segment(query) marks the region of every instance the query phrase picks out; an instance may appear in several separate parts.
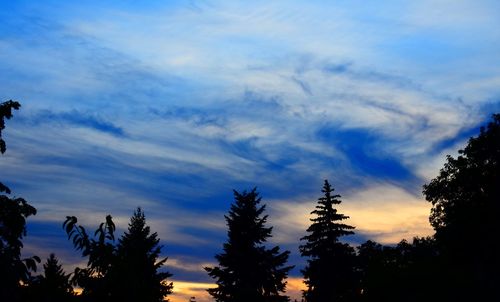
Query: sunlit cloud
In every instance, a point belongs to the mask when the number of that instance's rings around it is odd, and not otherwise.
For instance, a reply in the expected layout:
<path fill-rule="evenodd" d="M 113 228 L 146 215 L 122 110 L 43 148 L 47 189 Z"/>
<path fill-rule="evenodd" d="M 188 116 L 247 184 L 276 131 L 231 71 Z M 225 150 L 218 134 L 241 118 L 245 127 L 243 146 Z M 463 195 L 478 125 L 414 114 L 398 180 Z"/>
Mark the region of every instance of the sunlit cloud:
<path fill-rule="evenodd" d="M 391 245 L 404 238 L 433 234 L 427 219 L 430 206 L 421 195 L 422 186 L 436 176 L 448 153 L 453 155 L 491 114 L 500 109 L 500 25 L 496 12 L 500 9 L 495 1 L 430 1 L 386 3 L 359 1 L 325 3 L 321 1 L 175 1 L 140 4 L 128 1 L 45 2 L 13 1 L 0 4 L 0 100 L 17 99 L 23 104 L 2 134 L 7 142 L 7 153 L 1 157 L 2 181 L 39 209 L 26 241 L 27 253 L 56 251 L 70 268 L 79 263 L 60 225 L 67 215 L 76 215 L 90 231 L 110 213 L 121 231 L 125 230 L 130 216 L 137 206 L 143 207 L 149 224 L 162 240 L 165 256 L 171 256 L 171 269 L 182 276 L 175 299 L 188 300 L 191 293 L 204 302 L 208 285 L 201 267 L 213 262 L 213 255 L 219 250 L 227 234 L 224 216 L 232 200 L 232 189 L 243 190 L 257 186 L 269 210 L 269 225 L 274 225 L 272 242 L 291 248 L 291 257 L 298 262 L 297 240 L 304 235 L 323 180 L 327 178 L 343 197 L 339 210 L 349 215 L 359 237 L 345 239 L 354 244 L 367 238 Z M 289 282 L 289 290 L 299 292 L 301 284 L 295 275 Z"/>
<path fill-rule="evenodd" d="M 174 285 L 173 294 L 169 296 L 169 300 L 173 302 L 182 302 L 189 301 L 190 297 L 195 297 L 197 301 L 201 302 L 205 302 L 212 301 L 211 296 L 208 294 L 207 289 L 215 287 L 216 285 L 212 283 L 190 282 L 183 281 L 173 279 Z"/>
<path fill-rule="evenodd" d="M 431 227 L 428 219 L 430 212 L 431 205 L 419 196 L 415 196 L 400 188 L 394 186 L 381 184 L 383 185 L 370 187 L 351 196 L 345 197 L 344 203 L 338 208 L 350 217 L 351 224 L 355 226 L 357 231 L 374 240 L 384 244 L 393 244 L 398 242 L 403 239 L 411 241 L 414 236 L 422 237 L 432 235 L 433 231 Z"/>
<path fill-rule="evenodd" d="M 343 222 L 356 227 L 355 232 L 367 239 L 374 240 L 384 244 L 394 244 L 404 239 L 410 240 L 416 236 L 422 237 L 432 235 L 433 231 L 428 220 L 431 205 L 421 197 L 413 195 L 402 189 L 390 184 L 376 184 L 349 195 L 343 194 L 342 201 L 337 210 L 351 218 Z M 269 205 L 272 215 L 269 219 L 275 226 L 274 241 L 289 244 L 298 243 L 299 239 L 306 235 L 306 230 L 311 223 L 311 213 L 317 204 L 317 200 L 321 195 L 317 194 L 313 196 L 297 198 L 291 201 L 270 201 Z M 343 241 L 351 241 L 348 235 Z M 336 192 L 341 193 L 338 188 Z"/>
<path fill-rule="evenodd" d="M 168 298 L 173 302 L 181 302 L 189 301 L 190 297 L 195 297 L 197 301 L 201 302 L 205 302 L 212 301 L 212 297 L 208 294 L 207 289 L 215 287 L 216 285 L 212 283 L 193 282 L 189 282 L 177 280 L 174 279 L 174 289 L 173 294 Z M 292 278 L 287 278 L 286 294 L 290 297 L 292 301 L 295 299 L 300 300 L 302 296 L 302 292 L 305 288 L 302 278 Z"/>

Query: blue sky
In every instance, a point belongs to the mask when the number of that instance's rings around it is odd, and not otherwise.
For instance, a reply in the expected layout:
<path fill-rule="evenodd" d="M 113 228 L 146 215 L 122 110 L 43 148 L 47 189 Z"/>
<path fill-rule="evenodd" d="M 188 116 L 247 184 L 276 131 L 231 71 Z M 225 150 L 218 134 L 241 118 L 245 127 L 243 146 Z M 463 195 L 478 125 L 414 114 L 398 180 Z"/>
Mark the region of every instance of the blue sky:
<path fill-rule="evenodd" d="M 388 243 L 432 233 L 427 221 L 429 206 L 422 198 L 421 186 L 437 174 L 447 154 L 454 154 L 500 106 L 500 5 L 495 1 L 154 1 L 80 1 L 3 1 L 0 5 L 0 100 L 18 99 L 23 107 L 8 124 L 5 133 L 8 151 L 1 159 L 2 181 L 33 204 L 40 212 L 30 220 L 25 250 L 44 257 L 55 251 L 69 268 L 82 262 L 65 238 L 61 225 L 66 215 L 77 215 L 91 230 L 110 212 L 123 230 L 135 207 L 142 206 L 153 229 L 159 233 L 180 291 L 178 298 L 194 293 L 202 299 L 202 288 L 211 281 L 200 267 L 210 264 L 226 238 L 223 216 L 232 200 L 232 191 L 258 187 L 268 208 L 269 224 L 275 226 L 273 242 L 291 250 L 291 262 L 298 265 L 292 275 L 291 286 L 300 282 L 297 241 L 303 235 L 324 178 L 328 178 L 344 201 L 340 209 L 349 215 L 358 233 L 348 240 L 356 244 L 368 238 Z"/>

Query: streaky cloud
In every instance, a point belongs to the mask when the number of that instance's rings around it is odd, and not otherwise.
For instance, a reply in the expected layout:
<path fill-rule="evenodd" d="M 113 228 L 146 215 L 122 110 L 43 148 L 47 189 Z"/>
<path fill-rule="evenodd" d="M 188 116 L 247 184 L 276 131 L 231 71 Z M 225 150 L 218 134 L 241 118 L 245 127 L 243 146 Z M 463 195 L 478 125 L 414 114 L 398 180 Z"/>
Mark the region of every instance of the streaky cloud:
<path fill-rule="evenodd" d="M 119 137 L 125 137 L 126 135 L 124 129 L 103 118 L 96 114 L 74 110 L 67 112 L 56 112 L 48 110 L 42 110 L 29 117 L 24 117 L 30 120 L 27 122 L 36 125 L 43 123 L 47 124 L 48 123 L 63 124 L 63 126 L 69 125 L 85 127 L 93 129 Z"/>

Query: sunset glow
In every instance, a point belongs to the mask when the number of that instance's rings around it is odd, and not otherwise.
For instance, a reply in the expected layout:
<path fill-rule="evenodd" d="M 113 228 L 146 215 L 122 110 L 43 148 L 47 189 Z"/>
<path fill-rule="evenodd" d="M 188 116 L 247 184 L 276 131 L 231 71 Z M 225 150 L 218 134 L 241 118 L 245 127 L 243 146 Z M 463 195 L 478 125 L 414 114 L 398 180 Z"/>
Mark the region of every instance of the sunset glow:
<path fill-rule="evenodd" d="M 0 101 L 19 100 L 21 107 L 7 123 L 3 134 L 8 150 L 0 159 L 1 181 L 10 187 L 15 197 L 24 197 L 38 212 L 28 219 L 23 254 L 45 257 L 54 252 L 69 273 L 88 262 L 73 247 L 61 225 L 67 216 L 75 216 L 92 234 L 109 213 L 117 227 L 117 239 L 124 232 L 135 209 L 141 206 L 152 232 L 157 232 L 162 246 L 161 256 L 170 258 L 162 269 L 173 274 L 174 292 L 169 298 L 173 302 L 186 302 L 194 295 L 197 302 L 213 301 L 205 290 L 215 285 L 203 267 L 216 265 L 215 254 L 220 253 L 227 236 L 226 215 L 233 200 L 233 190 L 244 191 L 257 187 L 273 230 L 268 243 L 290 251 L 289 265 L 296 265 L 289 273 L 287 294 L 300 301 L 303 286 L 301 270 L 306 263 L 298 248 L 308 226 L 324 180 L 328 179 L 343 201 L 337 211 L 351 217 L 345 222 L 355 227 L 355 234 L 341 239 L 355 247 L 369 239 L 388 245 L 435 233 L 429 223 L 430 204 L 422 196 L 422 187 L 438 174 L 448 154 L 455 155 L 500 106 L 500 1 L 229 1 L 209 0 L 181 1 L 24 1 L 3 1 L 0 5 Z"/>

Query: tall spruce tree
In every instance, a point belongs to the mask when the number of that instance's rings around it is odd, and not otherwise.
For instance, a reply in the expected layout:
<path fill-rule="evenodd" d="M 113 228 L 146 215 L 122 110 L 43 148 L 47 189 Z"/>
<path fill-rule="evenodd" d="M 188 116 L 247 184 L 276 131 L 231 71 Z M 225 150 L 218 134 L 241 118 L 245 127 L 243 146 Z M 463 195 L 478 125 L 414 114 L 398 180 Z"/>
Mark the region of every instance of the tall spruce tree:
<path fill-rule="evenodd" d="M 289 251 L 280 252 L 279 247 L 267 248 L 264 244 L 271 235 L 273 227 L 266 227 L 267 215 L 262 216 L 266 205 L 259 206 L 261 199 L 255 188 L 251 192 L 234 192 L 235 201 L 231 206 L 229 213 L 225 218 L 228 228 L 228 240 L 223 246 L 223 253 L 215 255 L 220 266 L 205 268 L 211 277 L 216 279 L 217 287 L 207 291 L 219 302 L 271 302 L 289 301 L 288 297 L 283 295 L 286 285 L 286 278 L 292 266 L 286 266 L 289 255 Z"/>
<path fill-rule="evenodd" d="M 342 236 L 354 234 L 352 226 L 342 223 L 342 221 L 349 218 L 348 216 L 338 213 L 334 206 L 341 203 L 340 196 L 333 194 L 334 190 L 326 179 L 322 191 L 325 195 L 319 198 L 315 210 L 310 213 L 316 217 L 310 219 L 312 223 L 307 230 L 309 234 L 300 239 L 305 241 L 305 244 L 300 246 L 301 255 L 308 258 L 306 267 L 302 270 L 307 288 L 303 294 L 305 301 L 310 302 L 341 301 L 354 301 L 358 294 L 358 283 L 355 268 L 355 254 L 354 249 L 347 244 L 339 241 Z"/>
<path fill-rule="evenodd" d="M 130 220 L 128 229 L 119 240 L 116 251 L 116 262 L 111 271 L 111 278 L 113 286 L 112 294 L 116 301 L 135 301 L 154 302 L 165 301 L 166 296 L 172 292 L 173 284 L 166 279 L 172 276 L 172 274 L 158 271 L 166 262 L 168 258 L 159 259 L 162 246 L 159 243 L 159 239 L 156 232 L 151 233 L 150 227 L 146 225 L 146 221 L 144 213 L 141 208 L 137 208 Z"/>

